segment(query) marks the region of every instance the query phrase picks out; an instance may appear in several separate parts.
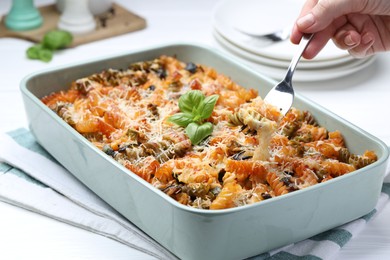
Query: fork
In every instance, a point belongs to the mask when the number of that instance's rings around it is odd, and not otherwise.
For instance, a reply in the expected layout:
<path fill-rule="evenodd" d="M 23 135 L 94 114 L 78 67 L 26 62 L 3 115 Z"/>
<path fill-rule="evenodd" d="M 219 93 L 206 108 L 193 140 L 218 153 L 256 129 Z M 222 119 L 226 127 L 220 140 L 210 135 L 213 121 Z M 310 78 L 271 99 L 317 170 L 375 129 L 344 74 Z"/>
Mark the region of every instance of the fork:
<path fill-rule="evenodd" d="M 273 43 L 283 41 L 288 39 L 290 35 L 291 29 L 290 27 L 285 27 L 287 28 L 281 29 L 281 30 L 266 34 L 256 34 L 247 32 L 242 30 L 238 28 L 234 28 L 241 33 L 261 41 L 267 41 L 271 43 Z"/>
<path fill-rule="evenodd" d="M 292 59 L 287 71 L 286 75 L 283 80 L 271 89 L 265 97 L 264 100 L 267 103 L 276 106 L 280 111 L 283 116 L 288 112 L 292 105 L 294 98 L 294 91 L 292 83 L 292 78 L 296 67 L 302 55 L 308 44 L 313 37 L 313 33 L 308 35 L 304 35 L 299 43 L 298 50 Z"/>

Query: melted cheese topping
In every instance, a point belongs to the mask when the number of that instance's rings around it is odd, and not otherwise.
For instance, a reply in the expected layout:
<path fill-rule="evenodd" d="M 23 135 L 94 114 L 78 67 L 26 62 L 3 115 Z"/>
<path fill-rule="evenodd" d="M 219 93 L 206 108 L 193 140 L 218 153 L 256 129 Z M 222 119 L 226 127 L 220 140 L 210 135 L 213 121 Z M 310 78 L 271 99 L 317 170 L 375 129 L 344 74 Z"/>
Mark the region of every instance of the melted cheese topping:
<path fill-rule="evenodd" d="M 221 209 L 240 206 L 254 203 L 313 185 L 352 171 L 376 160 L 375 152 L 367 152 L 362 155 L 354 155 L 349 153 L 339 132 L 328 132 L 325 128 L 318 126 L 310 113 L 292 108 L 283 119 L 276 108 L 264 103 L 255 90 L 243 88 L 228 77 L 218 73 L 212 68 L 202 65 L 182 62 L 172 57 L 162 56 L 155 60 L 131 64 L 127 70 L 115 70 L 111 69 L 74 81 L 69 90 L 50 94 L 41 100 L 87 139 L 134 173 L 182 204 L 203 209 Z M 179 112 L 178 99 L 186 92 L 194 89 L 202 91 L 206 96 L 218 94 L 219 98 L 211 116 L 207 121 L 214 125 L 213 133 L 196 146 L 192 146 L 183 128 L 166 120 L 172 115 Z"/>

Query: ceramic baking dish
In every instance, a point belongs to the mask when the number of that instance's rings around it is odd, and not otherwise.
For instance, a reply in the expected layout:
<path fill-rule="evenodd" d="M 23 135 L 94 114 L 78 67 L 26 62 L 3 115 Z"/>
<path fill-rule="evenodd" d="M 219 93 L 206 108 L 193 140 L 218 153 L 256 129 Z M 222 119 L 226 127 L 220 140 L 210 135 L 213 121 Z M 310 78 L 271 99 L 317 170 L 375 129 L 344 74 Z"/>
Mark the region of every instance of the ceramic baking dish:
<path fill-rule="evenodd" d="M 236 62 L 231 58 L 206 46 L 186 44 L 176 44 L 156 47 L 56 68 L 36 73 L 25 78 L 20 85 L 29 122 L 29 127 L 39 143 L 82 182 L 137 226 L 180 258 L 187 259 L 240 259 L 256 255 L 281 246 L 304 239 L 362 216 L 374 208 L 380 193 L 388 155 L 388 148 L 383 142 L 316 104 L 297 94 L 293 105 L 298 108 L 311 111 L 319 123 L 331 130 L 341 130 L 351 152 L 361 154 L 367 149 L 374 150 L 378 156 L 378 161 L 364 168 L 324 183 L 255 204 L 224 210 L 201 210 L 183 206 L 125 168 L 91 144 L 41 102 L 40 98 L 52 92 L 67 89 L 72 81 L 109 68 L 127 68 L 130 63 L 154 59 L 162 55 L 175 55 L 179 60 L 198 63 L 213 67 L 219 72 L 229 76 L 242 86 L 258 89 L 262 97 L 274 85 L 274 81 Z"/>

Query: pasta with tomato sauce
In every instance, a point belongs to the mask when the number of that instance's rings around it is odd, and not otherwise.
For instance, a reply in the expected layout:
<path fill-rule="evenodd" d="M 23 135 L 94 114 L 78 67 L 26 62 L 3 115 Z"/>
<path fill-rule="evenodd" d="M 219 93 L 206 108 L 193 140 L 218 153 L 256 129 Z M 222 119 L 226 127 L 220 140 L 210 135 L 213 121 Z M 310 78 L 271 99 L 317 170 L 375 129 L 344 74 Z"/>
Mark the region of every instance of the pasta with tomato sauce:
<path fill-rule="evenodd" d="M 236 207 L 256 203 L 324 182 L 363 167 L 376 161 L 377 157 L 373 151 L 365 151 L 362 155 L 352 154 L 345 145 L 342 135 L 339 131 L 330 131 L 320 126 L 309 112 L 293 108 L 283 117 L 276 108 L 265 103 L 255 89 L 246 89 L 212 68 L 200 64 L 186 63 L 169 56 L 162 56 L 154 60 L 134 63 L 124 70 L 109 69 L 74 81 L 69 90 L 53 93 L 42 98 L 43 102 L 83 136 L 130 171 L 182 204 L 195 208 L 216 210 Z M 196 145 L 192 144 L 184 128 L 169 121 L 170 117 L 179 112 L 178 100 L 185 93 L 192 90 L 199 90 L 206 96 L 215 95 L 219 96 L 211 115 L 206 121 L 213 125 L 212 133 Z"/>

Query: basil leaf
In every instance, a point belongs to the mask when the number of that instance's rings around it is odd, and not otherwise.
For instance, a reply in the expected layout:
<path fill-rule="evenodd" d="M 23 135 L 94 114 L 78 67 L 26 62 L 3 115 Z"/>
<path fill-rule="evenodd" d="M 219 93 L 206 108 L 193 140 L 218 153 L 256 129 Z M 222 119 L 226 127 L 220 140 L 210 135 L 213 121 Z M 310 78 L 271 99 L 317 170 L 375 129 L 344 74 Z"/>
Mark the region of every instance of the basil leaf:
<path fill-rule="evenodd" d="M 52 60 L 54 51 L 58 49 L 64 48 L 68 46 L 72 43 L 73 38 L 72 34 L 66 31 L 60 30 L 53 30 L 46 33 L 43 38 L 41 43 L 33 46 L 27 49 L 26 54 L 29 59 L 38 59 L 45 62 L 48 62 Z"/>
<path fill-rule="evenodd" d="M 201 121 L 210 117 L 214 109 L 216 103 L 219 97 L 219 95 L 213 95 L 206 97 L 201 104 L 198 109 L 198 114 L 200 118 Z"/>
<path fill-rule="evenodd" d="M 199 105 L 205 98 L 204 94 L 201 91 L 197 90 L 191 90 L 182 95 L 179 100 L 179 107 L 181 111 L 182 112 L 190 114 L 194 114 L 193 113 Z"/>
<path fill-rule="evenodd" d="M 39 53 L 41 49 L 43 49 L 42 45 L 40 44 L 36 44 L 36 45 L 29 47 L 26 52 L 28 58 L 31 59 L 39 59 Z"/>
<path fill-rule="evenodd" d="M 181 113 L 176 114 L 167 119 L 168 121 L 176 124 L 183 127 L 186 127 L 185 130 L 186 135 L 190 138 L 192 144 L 196 145 L 202 141 L 205 138 L 211 134 L 213 130 L 213 126 L 210 122 L 202 123 L 202 121 L 210 117 L 217 101 L 219 97 L 218 95 L 214 95 L 207 97 L 199 90 L 191 90 L 181 96 L 179 100 L 179 106 Z"/>
<path fill-rule="evenodd" d="M 203 123 L 205 124 L 200 125 L 194 122 L 192 122 L 185 128 L 185 132 L 190 139 L 192 144 L 195 145 L 196 145 L 201 142 L 201 141 L 212 133 L 213 129 L 213 125 L 209 122 Z"/>
<path fill-rule="evenodd" d="M 193 118 L 191 114 L 183 113 L 178 113 L 168 118 L 168 121 L 176 124 L 180 126 L 185 127 L 193 121 Z"/>
<path fill-rule="evenodd" d="M 44 35 L 44 37 L 42 43 L 44 47 L 53 50 L 64 48 L 68 46 L 72 43 L 73 38 L 72 34 L 66 31 L 62 30 L 53 30 L 48 32 Z"/>
<path fill-rule="evenodd" d="M 48 49 L 43 48 L 41 49 L 40 49 L 38 53 L 39 57 L 40 60 L 45 62 L 49 62 L 51 61 L 53 56 L 53 52 L 52 51 Z"/>

